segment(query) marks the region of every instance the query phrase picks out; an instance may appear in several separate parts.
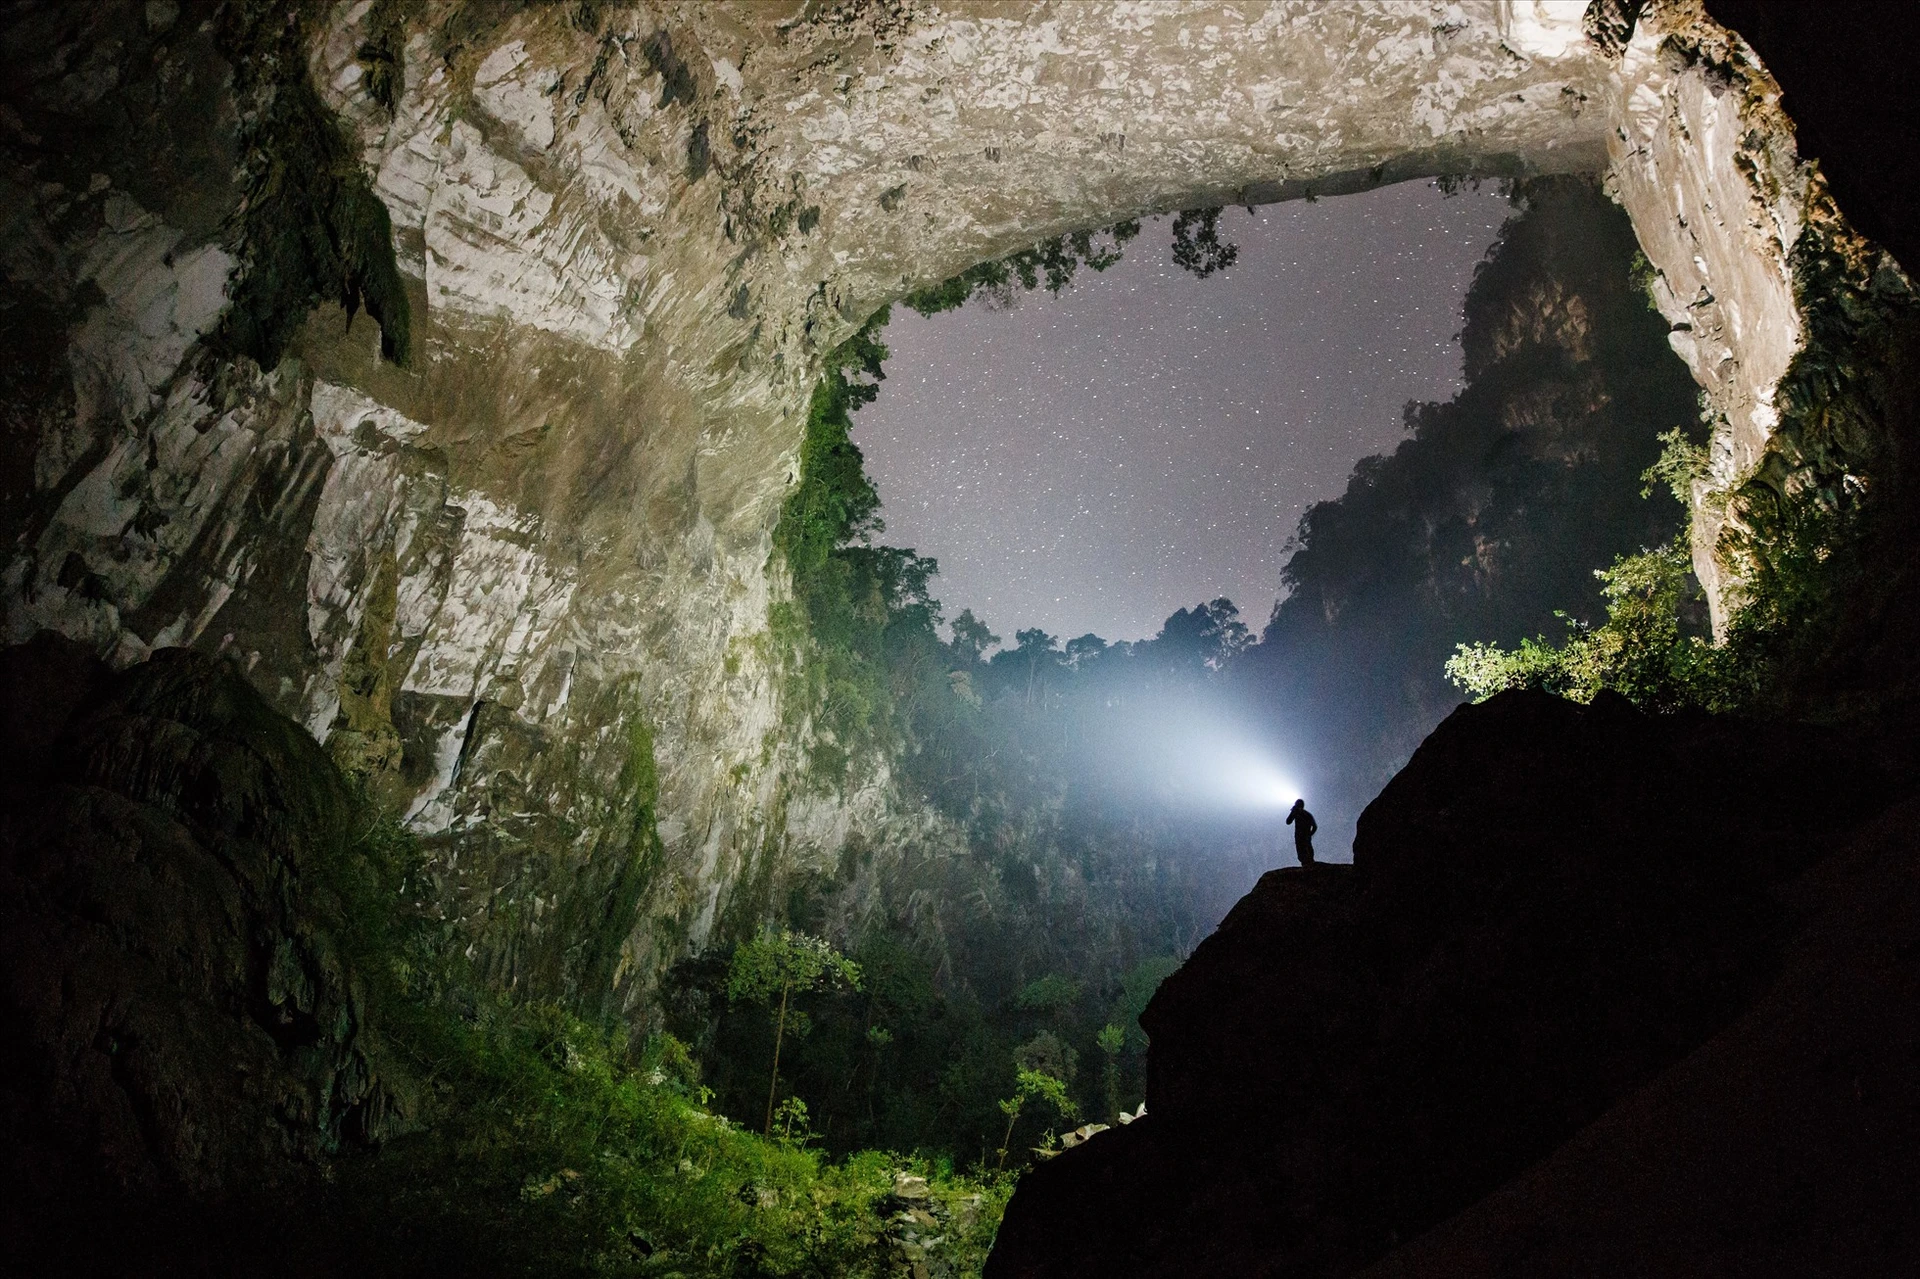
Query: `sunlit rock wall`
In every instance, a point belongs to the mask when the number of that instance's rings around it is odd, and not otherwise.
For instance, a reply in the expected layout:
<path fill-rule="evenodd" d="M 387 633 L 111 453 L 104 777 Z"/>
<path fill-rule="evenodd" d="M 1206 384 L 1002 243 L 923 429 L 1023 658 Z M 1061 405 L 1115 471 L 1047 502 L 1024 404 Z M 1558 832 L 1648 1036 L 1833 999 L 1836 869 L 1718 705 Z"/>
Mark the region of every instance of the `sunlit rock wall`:
<path fill-rule="evenodd" d="M 1694 2 L 1651 5 L 1617 57 L 1608 170 L 1610 189 L 1632 215 L 1637 234 L 1654 269 L 1653 298 L 1672 328 L 1670 342 L 1703 389 L 1706 410 L 1715 422 L 1708 473 L 1694 481 L 1694 558 L 1720 633 L 1740 600 L 1741 564 L 1719 548 L 1726 521 L 1742 517 L 1734 492 L 1755 479 L 1787 497 L 1818 489 L 1865 489 L 1872 480 L 1864 472 L 1876 450 L 1873 441 L 1855 441 L 1845 457 L 1826 455 L 1800 433 L 1782 384 L 1808 342 L 1808 312 L 1823 308 L 1870 314 L 1913 296 L 1911 282 L 1891 256 L 1857 236 L 1835 205 L 1816 166 L 1801 159 L 1777 84 L 1744 41 L 1711 21 Z"/>
<path fill-rule="evenodd" d="M 1766 392 L 1800 339 L 1785 255 L 1816 191 L 1751 56 L 1719 35 L 1745 80 L 1664 38 L 1708 29 L 1686 5 L 1656 6 L 1635 31 L 1577 3 L 803 3 L 377 7 L 368 0 L 313 6 L 306 43 L 311 81 L 350 133 L 391 225 L 414 316 L 411 367 L 380 363 L 374 322 L 321 306 L 276 369 L 221 355 L 211 340 L 233 289 L 237 104 L 209 11 L 158 1 L 10 10 L 0 116 L 9 338 L 22 352 L 7 380 L 4 623 L 8 640 L 51 625 L 125 664 L 165 644 L 226 651 L 426 838 L 473 955 L 503 984 L 591 1000 L 616 987 L 630 1007 L 674 953 L 760 917 L 796 868 L 829 866 L 852 830 L 875 842 L 945 838 L 938 823 L 894 793 L 879 759 L 849 793 L 805 780 L 810 727 L 784 707 L 767 611 L 785 587 L 769 541 L 822 355 L 887 300 L 1050 234 L 1192 205 L 1302 198 L 1442 172 L 1610 171 L 1657 269 L 1679 349 L 1725 415 L 1715 481 L 1727 484 L 1767 440 Z M 367 47 L 387 37 L 405 69 L 391 112 L 370 94 Z"/>

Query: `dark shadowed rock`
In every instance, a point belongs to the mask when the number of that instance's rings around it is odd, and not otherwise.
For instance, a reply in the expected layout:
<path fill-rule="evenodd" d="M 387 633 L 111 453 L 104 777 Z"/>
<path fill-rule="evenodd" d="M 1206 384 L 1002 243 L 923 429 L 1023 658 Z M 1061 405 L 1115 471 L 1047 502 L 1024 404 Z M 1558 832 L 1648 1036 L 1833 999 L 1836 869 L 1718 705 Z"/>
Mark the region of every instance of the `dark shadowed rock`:
<path fill-rule="evenodd" d="M 1775 978 L 1795 926 L 1791 883 L 1878 802 L 1876 772 L 1837 735 L 1688 716 L 1649 717 L 1614 695 L 1584 707 L 1539 693 L 1510 693 L 1454 712 L 1361 817 L 1353 867 L 1271 871 L 1158 993 L 1140 1020 L 1151 1036 L 1147 1118 L 1069 1152 L 1029 1173 L 1010 1205 L 988 1275 L 1329 1275 L 1349 1273 L 1467 1207 L 1545 1156 L 1739 1017 Z"/>
<path fill-rule="evenodd" d="M 1920 804 L 1910 799 L 1869 824 L 1844 849 L 1809 872 L 1791 888 L 1795 911 L 1807 921 L 1786 948 L 1778 980 L 1733 1024 L 1501 1189 L 1368 1269 L 1369 1279 L 1441 1279 L 1454 1276 L 1857 1276 L 1868 1279 L 1920 1271 L 1920 1069 L 1920 860 L 1913 855 Z"/>
<path fill-rule="evenodd" d="M 352 846 L 357 808 L 333 764 L 301 728 L 277 713 L 225 661 L 175 648 L 117 675 L 70 641 L 45 633 L 31 643 L 0 652 L 0 725 L 10 763 L 0 801 L 0 1236 L 56 1248 L 76 1266 L 96 1247 L 119 1258 L 154 1254 L 106 1234 L 297 1188 L 327 1153 L 387 1136 L 404 1125 L 405 1106 L 362 1023 L 364 995 L 341 937 L 348 930 L 338 881 Z"/>

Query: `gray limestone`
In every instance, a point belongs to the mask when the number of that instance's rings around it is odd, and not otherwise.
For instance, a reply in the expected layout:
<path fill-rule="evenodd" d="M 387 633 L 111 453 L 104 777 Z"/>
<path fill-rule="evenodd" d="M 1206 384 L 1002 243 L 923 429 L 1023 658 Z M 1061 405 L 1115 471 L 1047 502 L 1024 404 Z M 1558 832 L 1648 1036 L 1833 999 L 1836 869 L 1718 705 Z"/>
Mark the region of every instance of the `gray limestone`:
<path fill-rule="evenodd" d="M 499 981 L 586 999 L 611 979 L 631 1006 L 672 956 L 758 909 L 737 887 L 764 870 L 828 865 L 851 830 L 892 842 L 951 839 L 938 820 L 897 796 L 879 759 L 850 794 L 820 794 L 801 779 L 810 730 L 783 713 L 769 610 L 786 589 L 769 534 L 795 473 L 804 410 L 824 354 L 887 301 L 1044 236 L 1200 204 L 1278 201 L 1442 173 L 1604 172 L 1659 276 L 1656 299 L 1718 422 L 1711 475 L 1697 485 L 1698 563 L 1723 626 L 1739 574 L 1713 556 L 1726 493 L 1757 468 L 1781 419 L 1773 395 L 1804 339 L 1790 253 L 1807 228 L 1868 257 L 1795 147 L 1775 86 L 1750 50 L 1683 0 L 1652 4 L 1628 38 L 1590 39 L 1579 0 L 981 3 L 652 3 L 605 9 L 589 28 L 564 4 L 479 22 L 449 0 L 419 6 L 406 27 L 404 91 L 390 117 L 363 83 L 369 0 L 339 0 L 309 41 L 311 80 L 356 139 L 414 303 L 412 367 L 379 364 L 374 323 L 322 306 L 277 369 L 217 358 L 205 341 L 226 305 L 228 172 L 141 169 L 142 134 L 105 141 L 100 173 L 64 171 L 35 140 L 51 120 L 83 131 L 128 83 L 157 84 L 150 133 L 231 140 L 234 107 L 174 119 L 224 74 L 193 21 L 139 26 L 154 72 L 100 22 L 73 28 L 28 13 L 5 35 L 11 57 L 51 68 L 25 90 L 35 119 L 0 108 L 0 184 L 8 195 L 8 289 L 64 323 L 69 387 L 51 384 L 31 449 L 32 491 L 0 562 L 4 638 L 55 627 L 123 665 L 170 644 L 224 651 L 430 840 L 447 899 Z M 609 830 L 638 810 L 636 739 L 652 743 L 663 854 L 648 865 L 632 918 L 612 921 L 613 967 L 575 964 L 565 936 L 642 850 Z"/>

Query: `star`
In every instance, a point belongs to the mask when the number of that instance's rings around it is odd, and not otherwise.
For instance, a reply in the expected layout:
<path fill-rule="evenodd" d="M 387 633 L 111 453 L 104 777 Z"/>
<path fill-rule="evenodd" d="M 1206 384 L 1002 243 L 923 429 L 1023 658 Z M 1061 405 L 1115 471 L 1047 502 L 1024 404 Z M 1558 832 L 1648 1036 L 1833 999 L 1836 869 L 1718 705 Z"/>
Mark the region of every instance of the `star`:
<path fill-rule="evenodd" d="M 935 590 L 950 617 L 968 606 L 998 634 L 1036 625 L 1065 638 L 1092 631 L 1112 640 L 1150 637 L 1174 610 L 1226 594 L 1257 631 L 1277 598 L 1288 542 L 1308 505 L 1341 494 L 1355 461 L 1399 444 L 1406 401 L 1446 400 L 1460 388 L 1459 309 L 1472 275 L 1512 210 L 1491 187 L 1444 197 L 1429 183 L 1410 183 L 1358 195 L 1223 214 L 1222 233 L 1241 247 L 1235 266 L 1200 281 L 1170 263 L 1168 222 L 1149 223 L 1118 264 L 1100 275 L 1083 270 L 1063 295 L 1025 294 L 1012 309 L 990 310 L 979 302 L 928 319 L 898 307 L 882 338 L 891 350 L 879 398 L 854 416 L 854 434 L 883 499 L 887 541 L 939 560 Z"/>

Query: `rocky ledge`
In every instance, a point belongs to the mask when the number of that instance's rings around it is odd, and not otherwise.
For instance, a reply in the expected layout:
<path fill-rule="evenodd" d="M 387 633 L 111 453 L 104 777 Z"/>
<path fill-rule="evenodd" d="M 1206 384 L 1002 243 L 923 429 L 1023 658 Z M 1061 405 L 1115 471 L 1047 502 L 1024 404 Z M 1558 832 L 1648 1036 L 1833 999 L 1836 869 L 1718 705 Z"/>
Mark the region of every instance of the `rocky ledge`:
<path fill-rule="evenodd" d="M 1822 730 L 1643 714 L 1611 695 L 1584 707 L 1539 693 L 1509 693 L 1451 715 L 1361 817 L 1353 865 L 1271 871 L 1159 992 L 1140 1020 L 1151 1036 L 1147 1117 L 1088 1141 L 1028 1174 L 1011 1202 L 987 1275 L 1342 1275 L 1586 1273 L 1895 1273 L 1920 1250 L 1920 1216 L 1910 1194 L 1920 1152 L 1920 881 L 1911 854 L 1912 813 L 1861 744 Z"/>

